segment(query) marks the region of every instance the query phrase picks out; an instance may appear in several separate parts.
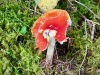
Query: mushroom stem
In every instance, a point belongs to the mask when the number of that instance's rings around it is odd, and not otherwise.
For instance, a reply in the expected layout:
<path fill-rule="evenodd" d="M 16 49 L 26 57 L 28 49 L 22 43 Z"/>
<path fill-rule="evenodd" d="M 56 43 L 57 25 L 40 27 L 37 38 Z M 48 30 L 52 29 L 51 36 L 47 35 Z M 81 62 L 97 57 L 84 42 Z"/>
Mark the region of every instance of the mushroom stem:
<path fill-rule="evenodd" d="M 55 38 L 53 37 L 48 40 L 50 40 L 49 43 L 46 56 L 46 65 L 49 66 L 47 65 L 52 65 L 52 61 L 54 52 L 55 40 Z"/>

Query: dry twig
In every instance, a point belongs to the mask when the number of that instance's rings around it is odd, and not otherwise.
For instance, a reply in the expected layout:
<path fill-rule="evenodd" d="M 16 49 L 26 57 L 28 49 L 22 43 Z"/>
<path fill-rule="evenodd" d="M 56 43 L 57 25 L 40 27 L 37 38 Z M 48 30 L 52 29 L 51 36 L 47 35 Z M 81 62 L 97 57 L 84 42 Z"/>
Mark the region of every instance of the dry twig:
<path fill-rule="evenodd" d="M 95 39 L 94 38 L 94 34 L 95 28 L 95 24 L 92 25 L 91 34 L 91 40 Z"/>
<path fill-rule="evenodd" d="M 35 10 L 28 8 L 30 10 L 34 12 L 35 13 L 37 13 L 41 15 L 43 14 Z"/>
<path fill-rule="evenodd" d="M 86 43 L 85 50 L 84 57 L 80 66 L 79 71 L 79 75 L 81 75 L 81 69 L 85 61 L 88 49 L 87 50 L 87 45 Z M 85 20 L 85 35 L 87 38 L 87 31 L 86 26 L 87 28 L 86 23 L 86 18 Z"/>
<path fill-rule="evenodd" d="M 84 54 L 84 57 L 80 66 L 79 71 L 79 75 L 81 75 L 81 69 L 85 61 L 88 49 L 87 48 L 87 44 L 85 48 L 86 50 Z"/>
<path fill-rule="evenodd" d="M 85 35 L 87 38 L 87 32 L 86 25 L 92 25 L 91 28 L 92 26 L 91 31 L 91 40 L 95 39 L 94 38 L 94 34 L 95 28 L 96 25 L 100 25 L 100 23 L 96 22 L 93 21 L 88 19 L 77 10 L 79 9 L 76 9 L 82 16 L 84 18 L 85 22 Z M 83 59 L 79 69 L 79 75 L 81 75 L 81 73 L 82 67 L 85 61 L 88 50 L 87 48 L 89 47 L 86 45 L 85 48 L 84 58 Z M 75 2 L 86 8 L 88 10 L 98 19 L 100 20 L 100 17 L 97 15 L 89 8 L 83 4 L 75 0 L 74 2 Z M 76 8 L 72 3 L 70 0 L 68 0 L 70 4 Z"/>
<path fill-rule="evenodd" d="M 2 2 L 0 2 L 0 5 L 4 3 Z"/>
<path fill-rule="evenodd" d="M 74 1 L 84 7 L 93 14 L 96 18 L 100 20 L 100 17 L 97 15 L 89 8 L 80 2 L 79 2 L 76 0 Z"/>
<path fill-rule="evenodd" d="M 82 16 L 86 21 L 87 25 L 89 23 L 97 25 L 100 25 L 100 23 L 96 22 L 93 21 L 88 19 L 84 16 L 82 14 Z"/>
<path fill-rule="evenodd" d="M 86 20 L 86 24 L 88 25 L 92 25 L 91 28 L 92 26 L 91 31 L 91 40 L 95 39 L 94 38 L 95 26 L 96 25 L 100 25 L 98 22 L 95 22 L 86 18 L 85 16 L 81 16 Z"/>

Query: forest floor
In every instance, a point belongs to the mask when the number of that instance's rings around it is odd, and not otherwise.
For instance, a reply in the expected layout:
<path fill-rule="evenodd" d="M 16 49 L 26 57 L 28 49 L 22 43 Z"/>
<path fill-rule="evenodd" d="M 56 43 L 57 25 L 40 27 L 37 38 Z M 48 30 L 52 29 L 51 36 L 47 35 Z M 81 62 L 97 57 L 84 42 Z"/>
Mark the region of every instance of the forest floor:
<path fill-rule="evenodd" d="M 49 68 L 44 67 L 45 58 L 46 54 L 46 51 L 44 51 L 40 54 L 38 53 L 38 49 L 35 49 L 35 39 L 32 35 L 31 32 L 31 28 L 36 20 L 40 17 L 42 13 L 38 7 L 36 8 L 38 9 L 34 10 L 36 5 L 34 1 L 35 0 L 0 0 L 0 65 L 0 75 L 100 75 L 100 0 L 80 0 L 76 1 L 72 0 L 73 1 L 67 0 L 60 0 L 55 8 L 58 9 L 62 9 L 68 11 L 69 15 L 70 14 L 72 21 L 72 26 L 68 28 L 67 35 L 70 39 L 62 45 L 60 45 L 57 41 L 55 48 L 55 52 L 52 66 Z"/>

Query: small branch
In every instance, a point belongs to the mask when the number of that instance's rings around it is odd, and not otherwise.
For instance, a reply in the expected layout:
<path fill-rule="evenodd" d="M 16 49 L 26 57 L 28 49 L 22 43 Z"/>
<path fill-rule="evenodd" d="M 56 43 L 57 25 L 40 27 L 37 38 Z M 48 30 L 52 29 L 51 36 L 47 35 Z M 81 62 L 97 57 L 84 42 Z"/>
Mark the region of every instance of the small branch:
<path fill-rule="evenodd" d="M 42 69 L 41 74 L 42 75 L 46 75 Z"/>
<path fill-rule="evenodd" d="M 87 45 L 86 43 L 85 50 L 84 57 L 80 66 L 79 71 L 79 75 L 81 75 L 81 69 L 85 61 L 88 49 L 87 51 Z M 87 37 L 87 31 L 86 26 L 87 28 L 86 23 L 86 18 L 85 21 L 85 30 L 84 28 L 85 32 L 85 36 Z"/>
<path fill-rule="evenodd" d="M 54 47 L 55 51 L 56 59 L 58 59 L 58 55 L 57 50 L 55 45 L 55 49 Z"/>
<path fill-rule="evenodd" d="M 87 29 L 86 18 L 85 21 L 85 35 L 87 38 Z"/>
<path fill-rule="evenodd" d="M 88 25 L 92 25 L 92 27 L 90 31 L 91 33 L 91 40 L 95 39 L 94 38 L 95 26 L 96 25 L 100 25 L 99 23 L 93 21 L 88 19 L 84 16 L 82 16 L 85 20 L 87 24 Z"/>
<path fill-rule="evenodd" d="M 96 18 L 100 20 L 100 17 L 93 12 L 92 10 L 83 4 L 79 2 L 76 0 L 74 1 L 84 7 L 92 13 Z"/>
<path fill-rule="evenodd" d="M 85 61 L 88 49 L 87 51 L 87 44 L 85 48 L 86 50 L 84 56 L 84 57 L 80 66 L 79 71 L 79 75 L 81 75 L 81 69 Z"/>
<path fill-rule="evenodd" d="M 95 28 L 95 24 L 92 25 L 91 34 L 91 40 L 95 39 L 94 38 L 94 34 Z"/>
<path fill-rule="evenodd" d="M 21 6 L 23 8 L 29 9 L 30 10 L 34 12 L 35 13 L 37 13 L 41 15 L 43 14 L 41 13 L 37 11 L 36 12 L 37 4 L 34 9 L 34 10 L 29 7 L 23 7 L 23 6 L 20 2 L 20 0 L 18 2 Z"/>
<path fill-rule="evenodd" d="M 96 22 L 93 21 L 88 19 L 84 16 L 82 14 L 82 16 L 86 21 L 86 23 L 91 23 L 96 25 L 100 25 L 100 23 Z"/>
<path fill-rule="evenodd" d="M 0 2 L 0 5 L 4 3 L 2 2 Z"/>
<path fill-rule="evenodd" d="M 35 10 L 28 8 L 30 10 L 34 12 L 35 13 L 37 13 L 41 15 L 43 14 Z"/>

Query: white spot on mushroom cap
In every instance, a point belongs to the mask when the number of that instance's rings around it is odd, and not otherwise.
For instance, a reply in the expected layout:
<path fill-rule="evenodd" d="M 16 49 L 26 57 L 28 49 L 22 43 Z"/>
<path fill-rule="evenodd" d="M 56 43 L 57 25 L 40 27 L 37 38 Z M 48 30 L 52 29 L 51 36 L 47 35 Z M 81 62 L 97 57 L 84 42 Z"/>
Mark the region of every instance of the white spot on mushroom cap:
<path fill-rule="evenodd" d="M 55 29 L 58 29 L 58 27 L 55 27 Z"/>
<path fill-rule="evenodd" d="M 54 26 L 52 25 L 48 26 L 50 27 Z"/>

